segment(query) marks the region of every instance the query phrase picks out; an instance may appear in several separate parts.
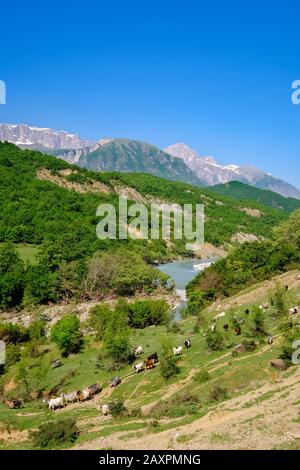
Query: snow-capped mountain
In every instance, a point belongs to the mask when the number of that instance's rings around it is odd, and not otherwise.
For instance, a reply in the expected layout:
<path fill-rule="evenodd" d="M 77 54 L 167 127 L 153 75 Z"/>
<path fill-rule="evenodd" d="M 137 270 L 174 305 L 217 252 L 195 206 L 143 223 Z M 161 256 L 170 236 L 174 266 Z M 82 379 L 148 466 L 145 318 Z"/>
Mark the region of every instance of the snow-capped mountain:
<path fill-rule="evenodd" d="M 127 171 L 147 172 L 166 177 L 170 174 L 170 178 L 197 184 L 207 185 L 211 186 L 226 183 L 234 180 L 263 189 L 268 189 L 287 197 L 300 198 L 300 190 L 289 184 L 253 166 L 221 165 L 211 156 L 201 156 L 194 150 L 184 143 L 179 143 L 172 145 L 163 151 L 153 146 L 141 142 L 131 141 L 127 139 L 119 139 L 103 138 L 97 142 L 81 139 L 79 135 L 64 131 L 47 128 L 40 128 L 23 124 L 0 124 L 0 141 L 9 141 L 24 149 L 36 149 L 63 159 L 69 162 L 74 163 L 103 171 Z M 153 154 L 155 154 L 155 165 L 153 159 Z M 173 160 L 169 160 L 169 156 L 173 156 Z M 168 166 L 172 166 L 172 172 Z"/>
<path fill-rule="evenodd" d="M 41 128 L 25 125 L 27 124 L 0 124 L 0 141 L 7 141 L 15 144 L 22 148 L 31 148 L 40 150 L 53 149 L 79 149 L 93 145 L 94 142 L 83 140 L 76 134 L 69 133 L 64 131 L 59 131 L 47 128 Z"/>
<path fill-rule="evenodd" d="M 56 156 L 71 163 L 76 164 L 80 161 L 80 159 L 84 157 L 88 154 L 94 152 L 100 148 L 104 145 L 114 140 L 110 138 L 103 138 L 89 146 L 85 146 L 80 148 L 62 149 L 45 150 L 46 152 L 52 154 L 50 155 Z"/>
<path fill-rule="evenodd" d="M 200 156 L 197 151 L 191 148 L 187 145 L 183 143 L 175 143 L 164 150 L 174 157 L 180 158 L 193 170 L 200 179 L 205 181 L 209 185 L 223 184 L 232 181 L 239 181 L 263 189 L 268 189 L 278 193 L 286 197 L 291 197 L 300 199 L 300 191 L 292 185 L 269 174 L 251 165 L 240 166 L 232 164 L 226 165 L 221 165 L 212 156 L 204 157 Z"/>

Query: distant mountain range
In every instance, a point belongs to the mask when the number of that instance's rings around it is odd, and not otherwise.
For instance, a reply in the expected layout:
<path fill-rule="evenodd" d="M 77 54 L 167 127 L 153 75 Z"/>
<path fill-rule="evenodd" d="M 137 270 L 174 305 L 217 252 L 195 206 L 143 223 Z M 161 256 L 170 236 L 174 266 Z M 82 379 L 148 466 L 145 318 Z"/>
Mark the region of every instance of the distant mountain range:
<path fill-rule="evenodd" d="M 182 159 L 176 158 L 152 145 L 142 142 L 125 139 L 114 139 L 100 146 L 91 152 L 81 156 L 77 163 L 79 166 L 93 170 L 100 171 L 134 172 L 143 173 L 148 173 L 168 179 L 181 181 L 196 185 L 206 185 L 185 163 Z"/>
<path fill-rule="evenodd" d="M 227 183 L 231 181 L 236 181 L 262 189 L 270 190 L 286 197 L 300 199 L 300 191 L 292 185 L 265 172 L 253 166 L 221 165 L 212 157 L 203 157 L 184 143 L 179 143 L 169 146 L 164 151 L 150 144 L 127 139 L 114 139 L 108 138 L 102 139 L 97 142 L 81 139 L 79 135 L 47 128 L 41 128 L 24 125 L 0 124 L 0 141 L 9 141 L 24 149 L 35 149 L 58 157 L 83 167 L 98 171 L 108 171 L 148 173 L 172 180 L 184 181 L 194 185 L 209 186 Z"/>
<path fill-rule="evenodd" d="M 300 190 L 288 183 L 280 179 L 276 178 L 253 166 L 244 166 L 232 165 L 221 166 L 212 156 L 204 157 L 199 156 L 197 152 L 184 143 L 177 143 L 165 149 L 166 152 L 174 156 L 182 159 L 194 172 L 198 177 L 206 182 L 208 186 L 227 183 L 231 181 L 238 181 L 262 189 L 266 189 L 280 194 L 285 197 L 290 197 L 300 199 Z"/>
<path fill-rule="evenodd" d="M 77 134 L 74 134 L 63 131 L 59 131 L 47 128 L 41 128 L 29 126 L 25 124 L 0 124 L 0 141 L 9 141 L 24 149 L 46 150 L 53 149 L 79 149 L 91 146 L 93 142 L 81 139 Z"/>

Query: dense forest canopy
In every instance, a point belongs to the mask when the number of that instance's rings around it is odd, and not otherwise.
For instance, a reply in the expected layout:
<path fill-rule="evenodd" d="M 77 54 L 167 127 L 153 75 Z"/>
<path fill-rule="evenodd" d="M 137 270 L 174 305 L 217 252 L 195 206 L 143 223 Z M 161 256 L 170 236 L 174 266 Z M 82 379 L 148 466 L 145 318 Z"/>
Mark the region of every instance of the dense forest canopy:
<path fill-rule="evenodd" d="M 198 275 L 188 286 L 188 293 L 190 300 L 189 308 L 192 313 L 199 312 L 207 303 L 217 299 L 235 294 L 244 288 L 256 282 L 259 282 L 287 270 L 299 267 L 300 259 L 300 209 L 291 214 L 288 220 L 283 222 L 277 227 L 274 230 L 272 239 L 264 242 L 246 243 L 236 248 L 225 258 L 220 260 Z"/>
<path fill-rule="evenodd" d="M 267 206 L 284 210 L 290 212 L 300 208 L 300 200 L 289 197 L 290 198 L 284 197 L 279 194 L 269 190 L 261 189 L 236 181 L 232 181 L 227 183 L 218 185 L 212 187 L 212 190 L 216 193 L 236 199 L 243 201 L 255 201 L 260 204 Z"/>

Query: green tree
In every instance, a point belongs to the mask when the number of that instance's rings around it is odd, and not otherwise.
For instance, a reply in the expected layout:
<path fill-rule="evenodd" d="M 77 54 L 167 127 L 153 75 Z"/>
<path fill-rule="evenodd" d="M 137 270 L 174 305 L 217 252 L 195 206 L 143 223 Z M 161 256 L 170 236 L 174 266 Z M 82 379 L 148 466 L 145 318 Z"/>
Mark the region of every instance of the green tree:
<path fill-rule="evenodd" d="M 169 308 L 167 303 L 163 300 L 141 300 L 130 304 L 129 309 L 129 324 L 134 328 L 144 328 L 151 325 L 157 325 L 161 324 L 166 323 L 169 317 Z"/>
<path fill-rule="evenodd" d="M 260 335 L 265 334 L 265 315 L 264 313 L 258 306 L 254 305 L 252 309 L 252 312 L 249 318 L 249 323 L 251 332 L 255 335 Z"/>
<path fill-rule="evenodd" d="M 104 336 L 106 329 L 112 315 L 112 310 L 107 302 L 96 306 L 91 310 L 88 321 L 88 325 L 95 331 L 96 339 L 98 340 L 102 340 Z"/>
<path fill-rule="evenodd" d="M 180 371 L 180 369 L 178 365 L 178 357 L 174 356 L 172 349 L 171 343 L 167 340 L 162 344 L 162 349 L 160 359 L 160 372 L 162 376 L 165 380 L 167 380 L 178 374 Z"/>
<path fill-rule="evenodd" d="M 191 315 L 199 315 L 200 313 L 203 309 L 205 307 L 204 292 L 200 291 L 192 291 L 189 296 L 187 309 L 187 313 Z"/>
<path fill-rule="evenodd" d="M 119 300 L 116 305 L 114 310 L 111 313 L 106 324 L 103 337 L 105 349 L 109 357 L 117 363 L 121 363 L 130 361 L 132 357 L 130 339 L 130 329 L 128 326 L 128 302 L 123 300 Z"/>
<path fill-rule="evenodd" d="M 39 318 L 30 324 L 28 328 L 29 334 L 31 340 L 37 340 L 41 341 L 45 339 L 46 333 L 45 331 L 46 327 L 46 323 L 45 319 L 41 318 Z"/>
<path fill-rule="evenodd" d="M 58 346 L 64 356 L 66 356 L 72 353 L 78 353 L 82 346 L 82 333 L 80 329 L 80 321 L 76 315 L 66 315 L 53 326 L 51 330 L 51 338 Z"/>
<path fill-rule="evenodd" d="M 282 222 L 279 226 L 274 229 L 274 233 L 276 241 L 278 245 L 286 245 L 291 247 L 299 260 L 300 240 L 300 210 L 297 210 L 292 213 L 287 221 Z"/>
<path fill-rule="evenodd" d="M 210 350 L 213 351 L 220 351 L 224 349 L 225 348 L 225 344 L 224 337 L 218 330 L 212 331 L 210 330 L 212 329 L 208 329 L 206 338 L 207 344 Z"/>
<path fill-rule="evenodd" d="M 119 331 L 108 328 L 105 334 L 104 342 L 106 351 L 109 357 L 117 363 L 122 363 L 127 362 L 131 359 L 132 353 L 131 355 L 130 334 L 128 329 L 124 329 Z"/>
<path fill-rule="evenodd" d="M 20 359 L 21 354 L 20 353 L 20 348 L 19 346 L 12 343 L 6 346 L 6 352 L 5 350 L 6 355 L 5 359 L 5 366 L 8 367 L 13 365 L 19 361 Z"/>
<path fill-rule="evenodd" d="M 24 264 L 17 252 L 11 244 L 6 244 L 0 247 L 0 308 L 9 308 L 17 306 L 21 303 L 23 297 L 24 287 L 24 275 L 25 271 Z"/>
<path fill-rule="evenodd" d="M 281 316 L 285 314 L 286 312 L 286 294 L 284 288 L 283 288 L 278 285 L 271 299 L 274 309 L 274 311 L 277 316 Z"/>
<path fill-rule="evenodd" d="M 59 289 L 58 276 L 56 272 L 52 272 L 47 269 L 46 265 L 42 265 L 41 263 L 36 266 L 29 266 L 26 272 L 25 281 L 26 285 L 24 295 L 23 303 L 25 306 L 33 304 L 34 305 L 51 301 L 56 302 L 59 296 Z"/>

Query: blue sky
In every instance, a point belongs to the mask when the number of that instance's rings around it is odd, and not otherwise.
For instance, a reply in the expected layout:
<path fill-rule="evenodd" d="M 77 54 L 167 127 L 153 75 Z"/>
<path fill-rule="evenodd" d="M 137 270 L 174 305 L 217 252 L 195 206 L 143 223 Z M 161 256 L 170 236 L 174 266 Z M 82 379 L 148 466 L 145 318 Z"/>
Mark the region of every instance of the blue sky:
<path fill-rule="evenodd" d="M 300 77 L 300 5 L 289 1 L 275 3 L 271 2 L 195 1 L 109 1 L 59 2 L 55 0 L 48 3 L 29 1 L 6 2 L 1 4 L 0 55 L 0 80 L 5 80 L 7 87 L 7 104 L 0 107 L 0 122 L 25 123 L 77 132 L 84 138 L 97 139 L 107 136 L 132 138 L 149 142 L 163 148 L 173 143 L 183 141 L 195 148 L 203 155 L 212 155 L 222 163 L 254 164 L 300 187 L 299 176 L 300 138 L 300 106 L 291 104 L 291 83 Z"/>

